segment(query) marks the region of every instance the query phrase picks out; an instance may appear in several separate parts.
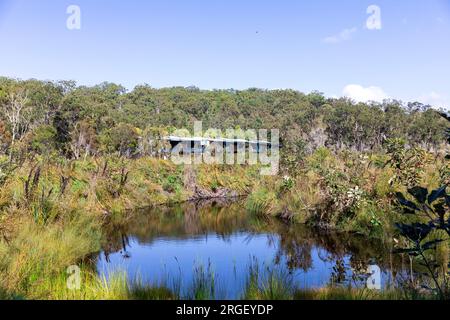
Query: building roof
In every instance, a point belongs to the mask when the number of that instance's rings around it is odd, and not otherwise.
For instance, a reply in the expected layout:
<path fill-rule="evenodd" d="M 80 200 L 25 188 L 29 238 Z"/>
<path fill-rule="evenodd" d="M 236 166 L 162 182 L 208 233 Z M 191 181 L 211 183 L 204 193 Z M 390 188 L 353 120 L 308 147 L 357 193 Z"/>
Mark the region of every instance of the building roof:
<path fill-rule="evenodd" d="M 198 137 L 188 137 L 172 136 L 168 136 L 163 138 L 163 140 L 177 142 L 185 142 L 189 141 L 200 142 L 201 144 L 205 144 L 207 142 L 212 142 L 233 143 L 243 143 L 256 144 L 271 145 L 271 143 L 267 141 L 263 140 L 252 140 L 240 139 L 220 138 Z"/>

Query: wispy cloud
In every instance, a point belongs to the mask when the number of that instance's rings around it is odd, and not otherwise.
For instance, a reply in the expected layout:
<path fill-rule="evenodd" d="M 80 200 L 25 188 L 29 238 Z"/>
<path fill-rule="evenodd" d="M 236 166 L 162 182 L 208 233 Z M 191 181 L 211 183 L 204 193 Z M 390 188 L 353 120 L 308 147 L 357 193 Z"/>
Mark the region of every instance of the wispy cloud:
<path fill-rule="evenodd" d="M 343 90 L 343 95 L 357 102 L 365 102 L 372 101 L 381 102 L 385 99 L 388 99 L 389 97 L 382 88 L 374 86 L 364 87 L 360 85 L 356 84 L 351 84 L 346 86 Z"/>
<path fill-rule="evenodd" d="M 338 34 L 324 38 L 322 41 L 323 42 L 329 44 L 336 44 L 341 42 L 350 40 L 353 36 L 353 34 L 357 32 L 358 29 L 355 26 L 354 28 L 346 29 L 343 30 Z"/>
<path fill-rule="evenodd" d="M 371 102 L 369 101 L 382 102 L 386 99 L 391 99 L 392 97 L 387 94 L 381 87 L 373 86 L 364 87 L 358 84 L 350 84 L 345 86 L 342 92 L 342 96 L 347 97 L 357 102 Z M 416 101 L 430 106 L 437 109 L 442 109 L 450 111 L 450 98 L 447 96 L 435 91 L 434 91 L 411 98 L 406 98 L 402 100 L 406 102 L 409 101 Z"/>
<path fill-rule="evenodd" d="M 433 91 L 430 93 L 421 95 L 421 96 L 416 99 L 418 101 L 422 103 L 427 104 L 433 107 L 438 108 L 442 108 L 448 110 L 450 110 L 450 99 L 437 92 Z"/>

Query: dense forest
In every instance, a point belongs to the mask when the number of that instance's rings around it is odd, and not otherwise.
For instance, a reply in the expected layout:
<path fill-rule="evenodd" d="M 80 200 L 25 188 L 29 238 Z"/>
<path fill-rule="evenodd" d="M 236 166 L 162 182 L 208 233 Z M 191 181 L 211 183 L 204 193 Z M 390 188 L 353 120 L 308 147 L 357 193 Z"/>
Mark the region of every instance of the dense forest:
<path fill-rule="evenodd" d="M 17 159 L 33 154 L 55 155 L 75 159 L 85 156 L 117 153 L 128 156 L 153 155 L 158 151 L 157 140 L 163 135 L 181 128 L 191 129 L 195 120 L 203 120 L 203 128 L 229 129 L 280 129 L 282 144 L 286 152 L 300 155 L 311 152 L 322 145 L 335 150 L 348 149 L 359 151 L 379 150 L 385 140 L 391 138 L 402 138 L 410 144 L 419 146 L 430 151 L 437 151 L 444 138 L 445 121 L 429 106 L 415 102 L 406 104 L 392 99 L 381 103 L 357 103 L 345 98 L 327 98 L 318 91 L 307 94 L 292 90 L 263 90 L 259 89 L 235 90 L 201 90 L 195 87 L 179 87 L 156 89 L 148 85 L 141 85 L 128 92 L 122 85 L 104 83 L 90 87 L 78 86 L 72 81 L 47 81 L 0 78 L 0 152 Z"/>

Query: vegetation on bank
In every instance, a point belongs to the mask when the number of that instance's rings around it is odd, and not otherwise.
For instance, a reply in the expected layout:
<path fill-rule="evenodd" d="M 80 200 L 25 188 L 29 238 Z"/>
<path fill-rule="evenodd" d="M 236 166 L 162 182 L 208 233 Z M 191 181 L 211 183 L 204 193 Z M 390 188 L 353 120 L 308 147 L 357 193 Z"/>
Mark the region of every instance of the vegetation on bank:
<path fill-rule="evenodd" d="M 0 78 L 0 257 L 0 297 L 106 299 L 111 298 L 180 297 L 161 286 L 145 289 L 138 283 L 130 287 L 121 275 L 107 281 L 98 278 L 93 270 L 84 270 L 87 286 L 74 297 L 64 288 L 67 266 L 89 261 L 91 254 L 98 252 L 105 241 L 105 227 L 125 221 L 132 210 L 141 207 L 185 201 L 192 198 L 219 195 L 247 195 L 246 206 L 248 211 L 258 216 L 274 216 L 293 223 L 303 223 L 348 232 L 356 232 L 373 237 L 390 239 L 399 232 L 393 228 L 395 222 L 409 223 L 412 218 L 398 214 L 396 194 L 419 184 L 431 190 L 448 185 L 450 170 L 444 156 L 445 120 L 427 106 L 416 103 L 404 104 L 398 101 L 386 101 L 382 103 L 354 103 L 346 99 L 328 99 L 319 93 L 304 94 L 290 90 L 267 91 L 259 89 L 203 91 L 193 88 L 154 89 L 148 86 L 140 86 L 128 93 L 120 86 L 107 83 L 92 87 L 78 87 L 72 82 L 23 81 Z M 279 175 L 263 177 L 256 166 L 178 166 L 163 158 L 166 145 L 160 138 L 177 128 L 189 128 L 195 120 L 202 120 L 204 128 L 237 129 L 281 128 L 281 170 Z M 249 285 L 247 298 L 308 296 L 304 293 L 283 292 L 283 286 L 274 282 L 269 291 L 257 284 Z M 325 290 L 309 293 L 311 297 L 340 296 L 335 292 L 328 294 Z M 357 294 L 349 290 L 348 295 L 353 297 Z"/>
<path fill-rule="evenodd" d="M 53 287 L 68 276 L 64 273 L 68 266 L 88 260 L 91 254 L 99 251 L 105 240 L 105 229 L 108 225 L 125 222 L 132 209 L 152 205 L 186 201 L 202 188 L 212 194 L 222 188 L 229 190 L 230 194 L 248 195 L 245 201 L 248 211 L 259 216 L 272 215 L 297 223 L 305 223 L 313 225 L 388 239 L 395 235 L 394 222 L 401 219 L 394 206 L 394 193 L 404 188 L 391 181 L 394 171 L 391 167 L 383 167 L 383 161 L 379 160 L 380 155 L 372 155 L 366 158 L 356 154 L 347 156 L 347 163 L 326 149 L 319 149 L 306 160 L 307 168 L 295 177 L 260 177 L 257 168 L 244 166 L 214 167 L 203 165 L 196 167 L 179 167 L 169 161 L 150 158 L 127 160 L 111 157 L 107 159 L 89 158 L 64 164 L 46 161 L 27 163 L 15 169 L 0 189 L 1 227 L 0 255 L 4 257 L 0 263 L 1 285 L 7 292 L 30 298 L 56 298 Z M 439 185 L 439 176 L 433 174 L 435 168 L 441 165 L 441 160 L 435 159 L 424 168 L 422 180 L 429 182 L 430 187 Z M 110 298 L 94 290 L 107 290 L 101 285 L 106 285 L 103 279 L 91 279 L 94 283 L 89 287 L 90 293 L 85 292 L 86 297 Z"/>
<path fill-rule="evenodd" d="M 406 253 L 422 266 L 423 273 L 427 275 L 429 282 L 421 286 L 444 301 L 450 299 L 450 262 L 449 246 L 450 238 L 450 195 L 447 191 L 450 182 L 448 178 L 449 170 L 448 162 L 440 176 L 444 178 L 439 188 L 429 191 L 429 188 L 420 183 L 420 181 L 408 181 L 407 186 L 407 195 L 399 192 L 396 195 L 399 206 L 403 214 L 410 217 L 408 222 L 395 223 L 400 235 L 407 243 L 397 249 L 396 253 Z M 447 135 L 446 139 L 450 144 L 450 126 L 447 130 Z M 446 120 L 450 122 L 450 117 L 445 114 L 441 114 Z M 446 154 L 445 159 L 450 161 L 450 154 Z M 410 285 L 414 286 L 414 282 Z"/>
<path fill-rule="evenodd" d="M 208 267 L 198 266 L 187 290 L 181 290 L 181 279 L 173 279 L 165 278 L 156 283 L 148 283 L 138 279 L 129 279 L 125 272 L 117 271 L 107 277 L 100 277 L 93 271 L 86 267 L 82 267 L 80 288 L 76 290 L 69 289 L 67 282 L 67 277 L 64 273 L 57 276 L 44 278 L 41 283 L 25 296 L 4 291 L 0 292 L 0 299 L 24 299 L 77 300 L 203 300 L 225 299 L 227 291 L 221 291 L 215 280 L 215 273 Z M 423 291 L 419 292 L 406 287 L 393 288 L 384 290 L 372 290 L 362 287 L 335 285 L 329 285 L 322 288 L 300 288 L 294 285 L 291 276 L 272 269 L 266 269 L 262 271 L 256 270 L 255 266 L 250 266 L 248 271 L 247 282 L 239 299 L 252 300 L 408 300 L 412 299 L 429 300 L 438 299 L 439 296 L 429 294 Z"/>

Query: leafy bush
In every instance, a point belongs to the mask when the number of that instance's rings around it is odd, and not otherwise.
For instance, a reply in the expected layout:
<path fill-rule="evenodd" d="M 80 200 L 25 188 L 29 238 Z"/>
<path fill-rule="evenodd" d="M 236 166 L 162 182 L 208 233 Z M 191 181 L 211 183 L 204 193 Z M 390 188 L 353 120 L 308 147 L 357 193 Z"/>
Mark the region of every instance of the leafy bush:
<path fill-rule="evenodd" d="M 257 215 L 269 215 L 274 213 L 275 206 L 277 201 L 276 202 L 276 197 L 274 193 L 269 191 L 266 188 L 262 187 L 256 190 L 249 195 L 247 199 L 246 206 L 247 210 L 251 213 Z"/>
<path fill-rule="evenodd" d="M 33 135 L 31 141 L 31 146 L 32 150 L 40 154 L 49 154 L 55 150 L 56 144 L 56 137 L 57 131 L 53 126 L 47 125 L 42 125 L 33 131 Z"/>
<path fill-rule="evenodd" d="M 450 196 L 446 191 L 447 186 L 444 186 L 429 193 L 427 189 L 419 187 L 415 187 L 408 189 L 408 193 L 414 198 L 410 200 L 401 193 L 397 193 L 398 202 L 405 214 L 416 217 L 416 222 L 410 223 L 397 223 L 397 227 L 401 235 L 408 240 L 409 246 L 405 248 L 400 248 L 396 250 L 399 253 L 406 253 L 413 257 L 418 258 L 420 262 L 426 269 L 434 284 L 433 287 L 425 288 L 436 293 L 443 299 L 450 299 L 450 272 L 448 272 L 448 258 L 443 260 L 446 264 L 439 263 L 437 251 L 439 250 L 440 245 L 449 241 L 450 231 Z M 443 231 L 446 235 L 445 238 L 441 233 L 435 234 L 439 231 Z"/>
<path fill-rule="evenodd" d="M 424 172 L 424 168 L 427 163 L 429 163 L 430 159 L 425 151 L 419 148 L 406 148 L 406 142 L 401 139 L 388 139 L 386 142 L 386 148 L 387 152 L 390 157 L 386 164 L 391 166 L 395 171 L 390 181 L 391 184 L 397 182 L 408 187 L 411 187 L 420 184 L 422 176 Z"/>

